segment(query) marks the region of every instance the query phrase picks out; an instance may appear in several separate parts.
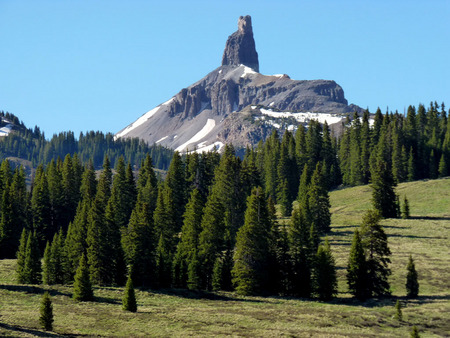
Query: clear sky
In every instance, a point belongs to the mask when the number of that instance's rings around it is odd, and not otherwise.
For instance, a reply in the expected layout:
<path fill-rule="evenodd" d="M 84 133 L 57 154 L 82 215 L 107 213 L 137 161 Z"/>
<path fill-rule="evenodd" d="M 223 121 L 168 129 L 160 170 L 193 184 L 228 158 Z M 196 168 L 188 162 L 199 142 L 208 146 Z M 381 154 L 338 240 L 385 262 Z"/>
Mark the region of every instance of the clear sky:
<path fill-rule="evenodd" d="M 115 133 L 152 108 L 165 101 L 219 66 L 227 37 L 236 30 L 239 15 L 251 15 L 261 74 L 284 73 L 297 80 L 327 79 L 334 80 L 342 86 L 348 101 L 374 112 L 378 106 L 385 112 L 387 107 L 392 111 L 404 112 L 408 105 L 424 104 L 428 107 L 430 101 L 445 102 L 450 109 L 450 0 L 360 0 L 348 1 L 254 0 L 155 1 L 79 0 L 0 0 L 0 109 L 15 114 L 29 127 L 39 126 L 49 137 L 56 132 L 72 130 L 77 137 L 80 131 L 97 130 Z"/>

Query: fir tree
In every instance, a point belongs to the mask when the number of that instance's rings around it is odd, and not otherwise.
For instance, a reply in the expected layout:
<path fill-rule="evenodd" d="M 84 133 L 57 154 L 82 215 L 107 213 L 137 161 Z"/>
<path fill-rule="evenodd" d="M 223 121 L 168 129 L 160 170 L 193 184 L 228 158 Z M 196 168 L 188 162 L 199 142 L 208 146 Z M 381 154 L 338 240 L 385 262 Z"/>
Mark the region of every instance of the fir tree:
<path fill-rule="evenodd" d="M 124 311 L 136 312 L 137 310 L 137 304 L 136 299 L 135 292 L 132 279 L 131 276 L 129 276 L 126 284 L 122 301 L 122 307 Z"/>
<path fill-rule="evenodd" d="M 311 184 L 308 191 L 309 205 L 310 210 L 311 214 L 311 220 L 314 224 L 319 234 L 323 234 L 329 231 L 329 229 L 331 222 L 330 205 L 328 192 L 324 186 L 320 163 L 317 163 L 316 168 L 311 179 Z"/>
<path fill-rule="evenodd" d="M 16 275 L 18 283 L 23 284 L 27 283 L 26 282 L 26 281 L 24 273 L 25 262 L 28 233 L 24 227 L 20 238 L 19 247 L 16 255 L 17 257 L 17 262 Z"/>
<path fill-rule="evenodd" d="M 43 258 L 43 283 L 49 285 L 50 285 L 54 284 L 53 279 L 54 274 L 53 269 L 53 265 L 51 259 L 51 247 L 49 242 L 47 242 Z"/>
<path fill-rule="evenodd" d="M 314 266 L 313 279 L 314 291 L 319 299 L 324 300 L 329 300 L 336 296 L 337 292 L 337 282 L 335 262 L 331 252 L 328 240 L 327 238 L 324 245 L 320 245 L 317 252 L 315 259 Z"/>
<path fill-rule="evenodd" d="M 40 284 L 42 280 L 42 271 L 40 255 L 38 240 L 35 232 L 30 232 L 28 236 L 25 254 L 25 258 L 24 265 L 23 269 L 24 283 L 29 284 Z"/>
<path fill-rule="evenodd" d="M 387 257 L 392 255 L 388 246 L 387 237 L 382 227 L 379 223 L 380 219 L 379 213 L 370 209 L 363 217 L 361 228 L 361 239 L 367 254 L 367 276 L 368 282 L 367 289 L 370 296 L 384 296 L 390 294 L 390 287 L 388 282 L 388 278 L 391 272 L 388 266 L 391 260 Z"/>
<path fill-rule="evenodd" d="M 268 242 L 270 222 L 268 216 L 267 204 L 261 188 L 255 188 L 252 192 L 247 201 L 247 207 L 244 224 L 238 231 L 236 242 L 236 249 L 234 255 L 234 264 L 232 272 L 233 278 L 233 283 L 235 284 L 237 292 L 244 295 L 249 295 L 267 292 L 267 263 L 269 254 L 268 249 Z"/>
<path fill-rule="evenodd" d="M 390 170 L 385 162 L 379 161 L 376 165 L 376 167 L 372 173 L 372 199 L 373 205 L 375 210 L 379 211 L 382 217 L 387 218 L 396 218 L 397 216 L 396 198 L 395 189 L 395 183 Z"/>
<path fill-rule="evenodd" d="M 171 286 L 172 276 L 172 256 L 167 241 L 163 235 L 164 234 L 160 234 L 159 241 L 156 250 L 156 269 L 158 278 L 157 283 L 160 288 L 168 288 Z"/>
<path fill-rule="evenodd" d="M 409 202 L 405 194 L 402 208 L 402 212 L 401 212 L 403 220 L 404 219 L 408 219 L 410 217 L 410 213 Z"/>
<path fill-rule="evenodd" d="M 396 310 L 395 316 L 394 316 L 396 320 L 401 321 L 403 320 L 402 310 L 402 306 L 400 301 L 397 299 L 395 306 L 395 312 Z"/>
<path fill-rule="evenodd" d="M 53 329 L 53 308 L 51 299 L 49 293 L 46 291 L 43 296 L 41 302 L 40 312 L 40 316 L 39 320 L 42 327 L 45 331 L 52 331 Z"/>
<path fill-rule="evenodd" d="M 201 287 L 201 279 L 199 274 L 200 272 L 200 264 L 197 255 L 197 250 L 195 249 L 193 250 L 191 260 L 190 258 L 189 263 L 187 271 L 187 285 L 188 289 L 193 290 L 199 290 Z"/>
<path fill-rule="evenodd" d="M 80 301 L 92 301 L 94 298 L 93 291 L 90 279 L 89 269 L 87 261 L 84 253 L 81 257 L 78 268 L 75 275 L 73 287 L 73 299 Z"/>
<path fill-rule="evenodd" d="M 418 276 L 412 256 L 410 255 L 407 267 L 406 288 L 406 294 L 408 298 L 416 298 L 418 295 L 419 291 L 419 287 Z"/>
<path fill-rule="evenodd" d="M 367 289 L 368 285 L 367 276 L 367 264 L 365 254 L 360 235 L 358 228 L 354 234 L 350 251 L 350 255 L 348 263 L 347 272 L 347 281 L 350 293 L 354 295 L 357 298 L 361 300 L 365 299 L 368 295 L 368 291 Z"/>

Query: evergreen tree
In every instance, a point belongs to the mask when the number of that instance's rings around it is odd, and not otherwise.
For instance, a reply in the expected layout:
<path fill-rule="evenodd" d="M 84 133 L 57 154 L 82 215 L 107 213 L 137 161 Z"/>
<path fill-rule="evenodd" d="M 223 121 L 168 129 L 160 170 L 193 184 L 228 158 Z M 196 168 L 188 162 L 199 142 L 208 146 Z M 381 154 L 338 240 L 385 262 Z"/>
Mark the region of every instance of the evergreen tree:
<path fill-rule="evenodd" d="M 186 187 L 185 170 L 183 162 L 179 153 L 176 151 L 174 154 L 168 170 L 165 182 L 165 190 L 170 190 L 173 197 L 173 203 L 177 206 L 173 211 L 173 216 L 172 214 L 174 225 L 174 231 L 178 232 L 182 229 L 183 217 L 187 200 Z"/>
<path fill-rule="evenodd" d="M 216 291 L 220 290 L 231 291 L 233 286 L 232 281 L 232 277 L 231 273 L 233 266 L 233 255 L 231 251 L 227 249 L 220 254 L 216 259 L 213 269 L 212 282 L 212 289 Z"/>
<path fill-rule="evenodd" d="M 397 216 L 396 200 L 395 187 L 395 183 L 391 172 L 384 161 L 379 161 L 376 166 L 376 167 L 372 173 L 372 199 L 373 205 L 375 210 L 379 211 L 382 217 L 387 218 L 396 218 Z"/>
<path fill-rule="evenodd" d="M 94 298 L 93 291 L 91 283 L 89 269 L 85 254 L 82 254 L 79 264 L 78 268 L 75 275 L 73 287 L 74 291 L 73 292 L 73 299 L 80 301 L 92 301 Z"/>
<path fill-rule="evenodd" d="M 52 227 L 50 198 L 49 194 L 47 178 L 42 166 L 39 166 L 36 171 L 35 179 L 33 185 L 31 203 L 32 225 L 37 237 L 40 248 L 44 249 L 46 241 L 50 241 L 55 233 L 56 229 Z"/>
<path fill-rule="evenodd" d="M 395 306 L 395 312 L 396 310 L 395 316 L 394 316 L 396 320 L 401 321 L 403 320 L 402 310 L 402 306 L 400 301 L 397 299 Z"/>
<path fill-rule="evenodd" d="M 350 255 L 348 263 L 347 272 L 347 281 L 349 288 L 350 293 L 354 295 L 358 299 L 362 300 L 369 296 L 367 288 L 368 287 L 367 272 L 367 263 L 364 250 L 362 243 L 360 234 L 358 228 L 354 234 L 350 251 Z"/>
<path fill-rule="evenodd" d="M 314 224 L 317 230 L 321 235 L 329 231 L 331 222 L 330 205 L 328 192 L 324 186 L 320 163 L 317 163 L 316 168 L 312 176 L 311 180 L 311 184 L 308 191 L 309 205 L 310 210 L 311 214 L 311 220 Z"/>
<path fill-rule="evenodd" d="M 52 331 L 53 329 L 53 308 L 51 299 L 49 293 L 46 291 L 43 296 L 41 302 L 40 312 L 40 316 L 39 320 L 42 327 L 45 331 Z"/>
<path fill-rule="evenodd" d="M 337 280 L 335 262 L 333 256 L 332 256 L 328 240 L 327 238 L 324 245 L 320 245 L 317 252 L 315 259 L 314 265 L 313 280 L 314 290 L 318 298 L 322 300 L 329 300 L 336 296 L 337 292 Z"/>
<path fill-rule="evenodd" d="M 49 285 L 50 285 L 54 284 L 53 279 L 54 274 L 53 269 L 53 265 L 51 259 L 51 247 L 49 242 L 47 242 L 43 258 L 43 283 Z"/>
<path fill-rule="evenodd" d="M 42 280 L 42 271 L 40 255 L 38 240 L 35 232 L 30 232 L 28 236 L 25 254 L 25 259 L 24 263 L 23 272 L 24 283 L 29 284 L 40 284 Z"/>
<path fill-rule="evenodd" d="M 129 276 L 126 284 L 122 302 L 122 307 L 124 311 L 136 312 L 137 310 L 137 304 L 136 299 L 135 292 L 132 279 L 131 276 Z"/>
<path fill-rule="evenodd" d="M 26 282 L 24 271 L 25 264 L 26 250 L 27 245 L 28 233 L 24 227 L 20 238 L 19 247 L 16 255 L 17 257 L 17 266 L 16 270 L 17 282 L 21 284 L 25 284 Z"/>
<path fill-rule="evenodd" d="M 408 298 L 415 298 L 418 296 L 419 290 L 418 276 L 412 256 L 410 255 L 407 267 L 406 288 L 406 293 Z"/>
<path fill-rule="evenodd" d="M 157 281 L 157 285 L 161 288 L 167 288 L 171 286 L 172 268 L 172 257 L 167 241 L 161 233 L 159 240 L 156 250 L 156 268 L 158 280 Z"/>
<path fill-rule="evenodd" d="M 6 186 L 3 191 L 0 202 L 0 258 L 6 258 L 11 256 L 17 249 L 17 231 L 15 228 L 13 204 L 12 205 L 10 190 L 9 186 Z"/>
<path fill-rule="evenodd" d="M 128 226 L 122 233 L 122 246 L 124 250 L 127 263 L 129 266 L 129 275 L 134 280 L 136 285 L 146 286 L 155 285 L 155 237 L 152 219 L 149 215 L 149 207 L 147 203 L 143 203 L 139 201 L 132 213 Z"/>
<path fill-rule="evenodd" d="M 405 194 L 402 208 L 402 212 L 401 212 L 403 220 L 404 219 L 408 219 L 410 217 L 410 213 L 409 202 Z"/>
<path fill-rule="evenodd" d="M 236 249 L 234 255 L 234 264 L 232 272 L 233 278 L 233 283 L 235 284 L 237 292 L 244 295 L 249 295 L 267 292 L 267 262 L 269 257 L 268 246 L 270 223 L 268 216 L 267 204 L 261 188 L 255 188 L 252 192 L 247 201 L 247 207 L 244 224 L 238 231 L 236 242 Z"/>
<path fill-rule="evenodd" d="M 388 278 L 391 272 L 388 266 L 390 259 L 388 258 L 391 254 L 387 241 L 387 237 L 382 227 L 379 223 L 380 219 L 380 214 L 370 209 L 363 217 L 361 228 L 361 240 L 366 251 L 367 261 L 367 274 L 368 284 L 367 289 L 370 296 L 384 296 L 390 294 L 390 287 L 388 282 Z"/>
<path fill-rule="evenodd" d="M 189 261 L 189 263 L 187 271 L 187 285 L 188 289 L 193 290 L 197 290 L 201 288 L 201 279 L 199 274 L 200 272 L 200 264 L 197 255 L 197 251 L 195 248 Z"/>
<path fill-rule="evenodd" d="M 444 177 L 449 175 L 449 167 L 447 162 L 445 158 L 445 156 L 444 152 L 441 156 L 439 163 L 438 171 L 439 173 L 439 177 Z"/>

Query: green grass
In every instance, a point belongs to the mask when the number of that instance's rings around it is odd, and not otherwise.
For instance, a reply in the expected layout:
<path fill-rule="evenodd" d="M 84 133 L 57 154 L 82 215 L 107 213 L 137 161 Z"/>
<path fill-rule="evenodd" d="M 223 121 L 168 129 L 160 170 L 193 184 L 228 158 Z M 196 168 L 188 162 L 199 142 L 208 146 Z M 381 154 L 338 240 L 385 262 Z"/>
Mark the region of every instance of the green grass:
<path fill-rule="evenodd" d="M 392 275 L 390 279 L 393 297 L 380 300 L 356 301 L 347 292 L 345 270 L 353 231 L 360 223 L 362 215 L 370 206 L 370 188 L 366 186 L 339 190 L 330 194 L 332 209 L 332 232 L 328 235 L 338 268 L 340 294 L 333 302 L 323 302 L 275 297 L 241 297 L 231 293 L 206 294 L 177 290 L 159 291 L 137 290 L 138 313 L 128 313 L 121 310 L 122 288 L 95 288 L 96 302 L 78 303 L 71 299 L 72 288 L 68 286 L 55 286 L 48 288 L 52 295 L 55 316 L 54 329 L 48 336 L 173 336 L 177 337 L 196 336 L 256 336 L 387 337 L 408 337 L 412 326 L 417 325 L 423 337 L 450 336 L 450 248 L 449 244 L 450 224 L 450 179 L 406 183 L 399 185 L 397 189 L 402 198 L 405 193 L 410 201 L 412 220 L 383 220 L 392 253 Z M 0 336 L 46 336 L 39 326 L 39 305 L 42 294 L 48 287 L 16 285 L 14 277 L 15 260 L 1 260 L 0 265 Z M 407 300 L 404 296 L 407 258 L 413 255 L 419 275 L 420 291 L 418 300 Z M 394 319 L 394 306 L 398 296 L 403 303 L 403 322 Z"/>

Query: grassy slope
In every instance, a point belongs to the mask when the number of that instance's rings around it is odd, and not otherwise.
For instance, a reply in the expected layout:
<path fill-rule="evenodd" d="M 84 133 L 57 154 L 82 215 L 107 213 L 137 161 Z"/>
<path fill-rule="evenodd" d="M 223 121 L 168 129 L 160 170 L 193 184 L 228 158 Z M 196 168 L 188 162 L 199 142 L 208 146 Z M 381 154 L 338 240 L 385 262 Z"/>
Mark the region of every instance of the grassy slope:
<path fill-rule="evenodd" d="M 254 336 L 365 336 L 408 337 L 412 325 L 417 325 L 423 336 L 446 336 L 450 334 L 450 248 L 448 244 L 450 231 L 450 179 L 402 183 L 397 190 L 402 197 L 405 193 L 409 199 L 413 220 L 384 220 L 383 224 L 389 236 L 389 243 L 392 253 L 392 275 L 390 280 L 394 297 L 403 297 L 407 258 L 412 253 L 419 273 L 420 297 L 413 301 L 404 299 L 403 322 L 393 320 L 395 298 L 384 299 L 380 301 L 372 300 L 362 303 L 354 300 L 346 293 L 345 270 L 351 237 L 363 214 L 370 206 L 370 188 L 366 186 L 340 190 L 331 193 L 332 213 L 332 232 L 329 236 L 338 267 L 340 293 L 337 300 L 327 303 L 283 298 L 239 297 L 231 293 L 207 295 L 174 290 L 166 293 L 162 292 L 137 291 L 138 314 L 126 313 L 121 310 L 122 290 L 117 288 L 99 288 L 94 291 L 98 302 L 76 303 L 70 298 L 72 289 L 65 286 L 55 286 L 50 288 L 53 298 L 55 318 L 54 331 L 48 335 L 129 336 L 202 336 L 223 335 Z M 2 260 L 0 264 L 0 335 L 21 336 L 41 336 L 45 334 L 39 327 L 39 305 L 44 286 L 24 286 L 15 284 L 14 277 L 15 260 Z"/>

